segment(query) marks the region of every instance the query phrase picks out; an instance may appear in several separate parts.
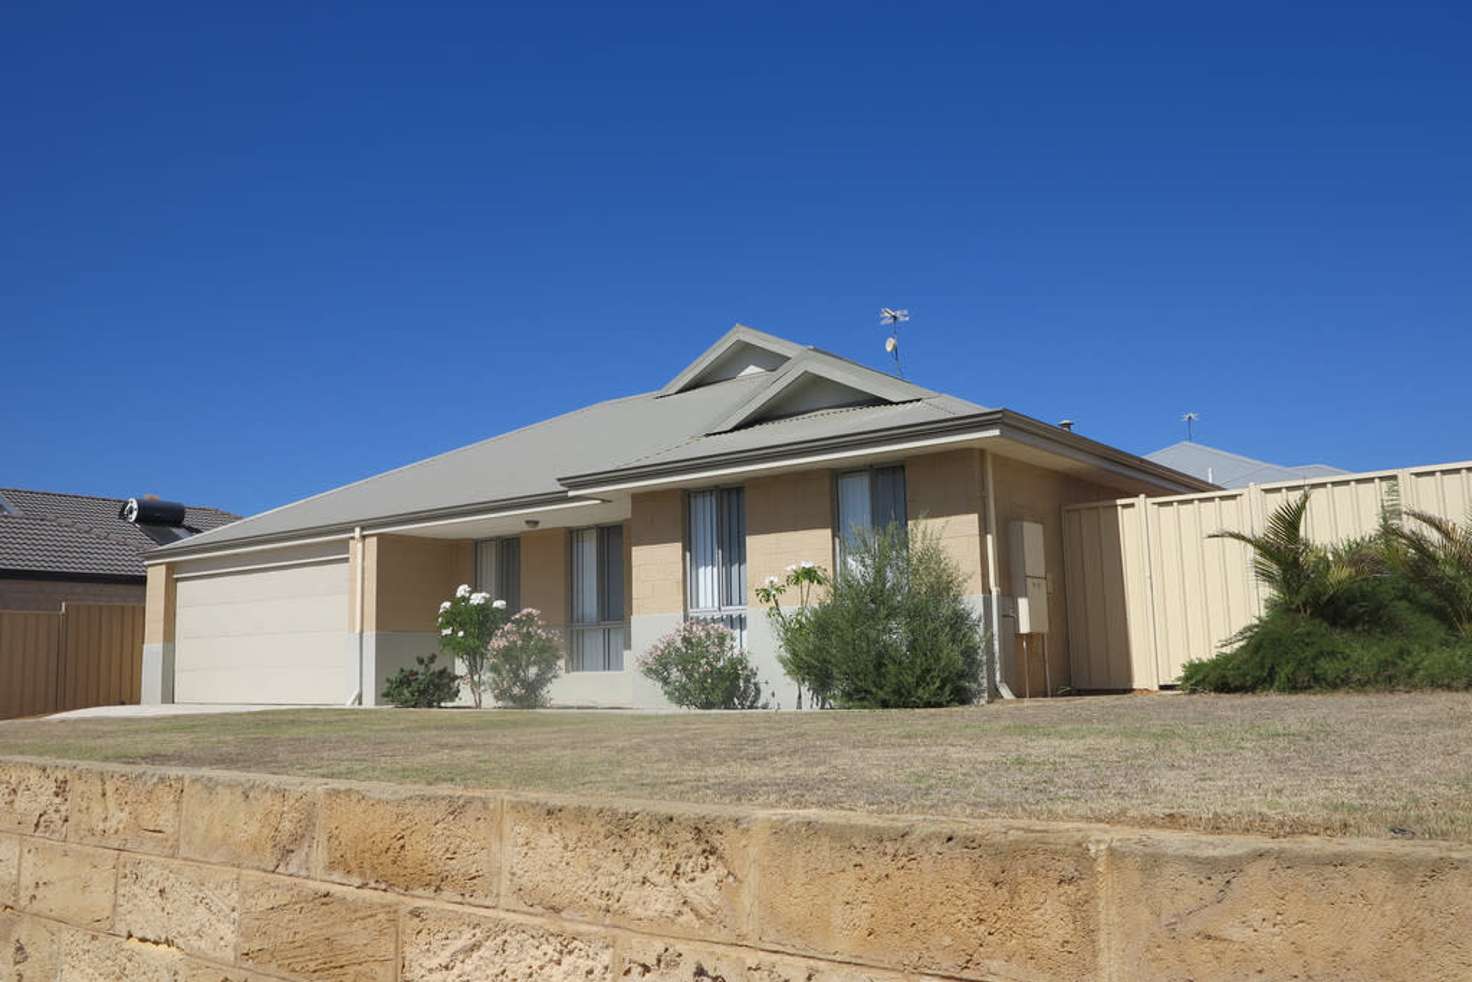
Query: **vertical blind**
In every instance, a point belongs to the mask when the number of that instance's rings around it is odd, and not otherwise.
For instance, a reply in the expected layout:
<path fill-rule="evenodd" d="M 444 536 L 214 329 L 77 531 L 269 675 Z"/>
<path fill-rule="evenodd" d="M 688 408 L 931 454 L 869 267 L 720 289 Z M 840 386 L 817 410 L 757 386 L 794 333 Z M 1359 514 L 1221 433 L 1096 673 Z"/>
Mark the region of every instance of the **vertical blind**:
<path fill-rule="evenodd" d="M 840 536 L 840 556 L 854 545 L 861 533 L 897 524 L 903 529 L 907 521 L 905 476 L 903 466 L 892 466 L 851 472 L 840 475 L 837 482 L 838 512 Z"/>
<path fill-rule="evenodd" d="M 493 599 L 506 601 L 508 609 L 520 610 L 520 544 L 517 538 L 504 538 L 476 542 L 476 588 L 490 594 Z"/>
<path fill-rule="evenodd" d="M 689 569 L 687 593 L 687 606 L 692 617 L 719 621 L 735 633 L 739 644 L 744 647 L 746 636 L 746 532 L 743 488 L 725 488 L 691 493 L 689 497 Z"/>
<path fill-rule="evenodd" d="M 731 608 L 744 608 L 746 601 L 746 572 L 744 494 L 740 487 L 691 493 L 689 501 L 690 572 L 687 602 L 691 611 L 713 611 Z"/>

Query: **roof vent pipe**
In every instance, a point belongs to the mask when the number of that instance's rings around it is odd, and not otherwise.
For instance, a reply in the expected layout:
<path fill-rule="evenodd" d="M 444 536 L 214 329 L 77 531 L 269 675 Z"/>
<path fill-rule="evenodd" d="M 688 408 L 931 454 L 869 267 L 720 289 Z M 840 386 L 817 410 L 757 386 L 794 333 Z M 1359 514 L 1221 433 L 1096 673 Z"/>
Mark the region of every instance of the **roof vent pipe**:
<path fill-rule="evenodd" d="M 1058 422 L 1058 427 L 1066 431 L 1072 432 L 1075 424 L 1075 421 L 1071 419 L 1063 419 Z"/>

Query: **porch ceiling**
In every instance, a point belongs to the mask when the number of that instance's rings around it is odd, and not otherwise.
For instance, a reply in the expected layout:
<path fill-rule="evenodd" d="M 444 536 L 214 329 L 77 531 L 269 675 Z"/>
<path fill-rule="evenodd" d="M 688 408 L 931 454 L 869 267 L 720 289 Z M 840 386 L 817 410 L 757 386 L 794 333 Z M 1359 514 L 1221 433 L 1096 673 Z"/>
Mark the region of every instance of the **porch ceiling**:
<path fill-rule="evenodd" d="M 483 539 L 514 535 L 537 529 L 580 527 L 621 522 L 630 517 L 630 503 L 626 497 L 621 500 L 576 499 L 559 506 L 525 510 L 512 514 L 484 516 L 468 516 L 397 528 L 374 529 L 370 534 L 391 534 L 440 539 Z"/>

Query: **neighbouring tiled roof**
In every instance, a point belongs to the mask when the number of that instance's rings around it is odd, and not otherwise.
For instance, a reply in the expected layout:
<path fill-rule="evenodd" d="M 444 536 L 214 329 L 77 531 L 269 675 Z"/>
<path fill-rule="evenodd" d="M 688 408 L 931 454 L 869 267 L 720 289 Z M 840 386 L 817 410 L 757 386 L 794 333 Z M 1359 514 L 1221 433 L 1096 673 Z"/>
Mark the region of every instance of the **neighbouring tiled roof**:
<path fill-rule="evenodd" d="M 139 527 L 117 517 L 125 499 L 95 497 L 16 488 L 0 488 L 0 571 L 64 574 L 144 577 L 143 554 L 159 545 Z M 213 508 L 189 507 L 186 511 L 185 526 L 196 531 L 207 531 L 236 521 L 238 516 Z"/>

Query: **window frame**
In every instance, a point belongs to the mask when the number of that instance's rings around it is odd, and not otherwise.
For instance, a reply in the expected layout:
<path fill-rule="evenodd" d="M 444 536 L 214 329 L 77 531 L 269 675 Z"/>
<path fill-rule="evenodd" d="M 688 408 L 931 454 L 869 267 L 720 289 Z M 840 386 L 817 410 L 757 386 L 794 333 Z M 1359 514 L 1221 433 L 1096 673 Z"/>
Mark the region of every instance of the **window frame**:
<path fill-rule="evenodd" d="M 840 569 L 845 561 L 844 526 L 840 487 L 843 478 L 864 473 L 868 478 L 869 516 L 868 530 L 875 530 L 880 527 L 875 521 L 878 478 L 879 472 L 898 471 L 901 491 L 900 503 L 902 511 L 900 520 L 892 523 L 899 525 L 903 533 L 908 535 L 909 514 L 908 499 L 908 476 L 906 464 L 902 461 L 897 463 L 884 463 L 833 471 L 832 485 L 834 570 Z"/>
<path fill-rule="evenodd" d="M 718 485 L 686 491 L 683 497 L 684 609 L 684 620 L 702 620 L 722 624 L 736 635 L 738 647 L 745 649 L 747 640 L 749 573 L 747 542 L 748 530 L 745 485 Z M 696 495 L 712 494 L 715 517 L 714 541 L 716 580 L 716 603 L 714 607 L 696 605 L 697 580 L 696 576 L 692 501 Z M 728 596 L 728 569 L 726 561 L 726 544 L 728 540 L 739 543 L 740 589 L 738 599 Z M 730 515 L 727 505 L 728 495 L 739 495 L 740 533 L 733 538 L 730 533 Z"/>
<path fill-rule="evenodd" d="M 629 637 L 629 621 L 627 597 L 627 572 L 624 564 L 626 531 L 622 522 L 569 528 L 567 553 L 568 589 L 567 648 L 563 666 L 568 673 L 621 672 L 626 670 L 624 653 Z M 595 532 L 593 555 L 596 564 L 593 590 L 598 619 L 593 621 L 578 620 L 577 540 L 580 533 Z M 599 631 L 602 637 L 601 665 L 574 667 L 574 653 L 579 637 Z M 609 608 L 612 597 L 609 569 L 612 565 L 617 565 L 617 598 L 619 610 L 615 616 Z M 618 534 L 618 547 L 613 556 L 616 561 L 610 564 L 608 538 L 614 529 Z M 616 646 L 611 644 L 616 630 L 618 641 Z"/>

